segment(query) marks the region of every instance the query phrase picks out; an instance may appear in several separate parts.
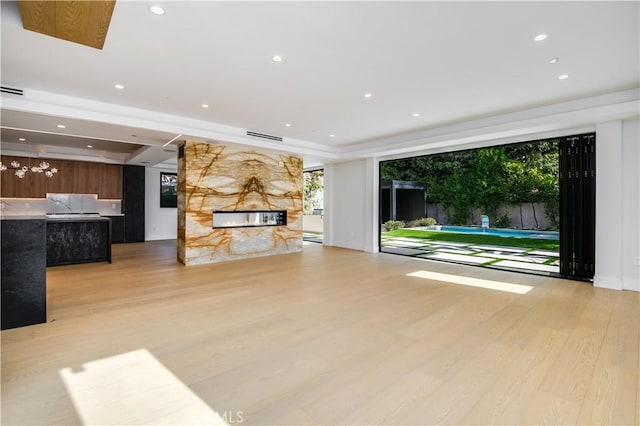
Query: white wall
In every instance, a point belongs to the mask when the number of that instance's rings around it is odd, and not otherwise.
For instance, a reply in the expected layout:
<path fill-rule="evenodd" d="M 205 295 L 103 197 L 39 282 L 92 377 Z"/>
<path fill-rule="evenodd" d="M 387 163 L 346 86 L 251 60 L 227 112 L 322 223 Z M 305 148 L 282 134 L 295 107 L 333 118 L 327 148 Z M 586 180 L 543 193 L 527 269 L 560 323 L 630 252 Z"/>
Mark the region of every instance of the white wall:
<path fill-rule="evenodd" d="M 365 250 L 370 219 L 367 214 L 366 200 L 371 195 L 367 193 L 367 189 L 371 189 L 370 184 L 367 180 L 367 160 L 356 160 L 348 162 L 331 164 L 325 167 L 324 191 L 325 207 L 325 229 L 324 244 L 327 245 L 359 250 Z"/>
<path fill-rule="evenodd" d="M 621 249 L 622 227 L 621 215 L 622 209 L 622 121 L 617 121 L 596 124 L 596 260 L 594 282 L 595 286 L 614 289 L 622 289 L 621 268 Z"/>
<path fill-rule="evenodd" d="M 372 252 L 378 252 L 378 179 L 379 167 L 377 159 L 372 158 L 347 162 L 331 164 L 325 167 L 324 188 L 324 232 L 323 244 L 328 245 Z"/>
<path fill-rule="evenodd" d="M 640 182 L 640 158 L 638 119 L 602 123 L 596 124 L 596 272 L 593 286 L 614 289 L 626 289 L 640 291 L 639 280 L 640 268 L 637 264 L 640 253 L 640 211 L 639 204 Z"/>
<path fill-rule="evenodd" d="M 176 169 L 165 169 L 146 167 L 145 170 L 145 241 L 153 240 L 172 239 L 177 239 L 177 208 L 160 208 L 160 172 L 168 172 L 175 173 Z"/>
<path fill-rule="evenodd" d="M 622 122 L 622 225 L 623 229 L 622 238 L 622 288 L 631 290 L 640 291 L 640 159 L 640 120 L 627 120 Z"/>

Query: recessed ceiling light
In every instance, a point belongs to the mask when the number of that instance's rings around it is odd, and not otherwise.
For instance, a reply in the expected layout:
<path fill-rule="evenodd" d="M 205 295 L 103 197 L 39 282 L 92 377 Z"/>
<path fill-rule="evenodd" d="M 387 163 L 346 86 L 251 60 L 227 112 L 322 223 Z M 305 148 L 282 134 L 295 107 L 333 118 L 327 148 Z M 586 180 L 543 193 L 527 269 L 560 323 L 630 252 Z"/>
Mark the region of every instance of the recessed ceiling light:
<path fill-rule="evenodd" d="M 293 125 L 290 123 L 286 123 L 285 125 L 286 127 L 290 127 Z"/>
<path fill-rule="evenodd" d="M 282 62 L 283 60 L 284 59 L 280 56 L 276 55 L 272 57 L 272 60 L 275 62 Z"/>
<path fill-rule="evenodd" d="M 557 63 L 559 60 L 559 58 L 555 57 L 550 59 L 549 58 L 548 63 L 553 64 Z"/>
<path fill-rule="evenodd" d="M 534 41 L 541 41 L 547 39 L 548 36 L 545 34 L 538 34 L 534 39 Z"/>
<path fill-rule="evenodd" d="M 115 84 L 114 87 L 119 90 L 123 90 L 124 88 L 125 87 L 121 84 Z"/>
<path fill-rule="evenodd" d="M 567 74 L 563 74 L 559 76 L 558 77 L 559 80 L 564 80 L 569 78 L 569 75 Z"/>
<path fill-rule="evenodd" d="M 414 117 L 418 117 L 421 115 L 418 113 L 413 113 L 412 116 Z"/>
<path fill-rule="evenodd" d="M 372 96 L 372 94 L 370 93 L 365 93 L 364 96 L 366 98 L 371 98 Z"/>
<path fill-rule="evenodd" d="M 202 106 L 202 108 L 209 108 L 209 105 L 204 103 L 200 106 Z"/>
<path fill-rule="evenodd" d="M 19 141 L 26 141 L 26 139 L 21 137 L 22 138 L 18 138 Z"/>
<path fill-rule="evenodd" d="M 93 145 L 86 145 L 88 149 L 89 148 L 93 148 Z"/>
<path fill-rule="evenodd" d="M 330 134 L 329 136 L 330 138 L 334 138 L 336 136 L 334 134 Z"/>
<path fill-rule="evenodd" d="M 66 126 L 62 124 L 58 124 L 57 127 L 61 129 L 65 129 L 66 127 Z"/>
<path fill-rule="evenodd" d="M 157 15 L 161 15 L 165 14 L 165 10 L 162 7 L 156 5 L 149 7 L 150 12 Z"/>

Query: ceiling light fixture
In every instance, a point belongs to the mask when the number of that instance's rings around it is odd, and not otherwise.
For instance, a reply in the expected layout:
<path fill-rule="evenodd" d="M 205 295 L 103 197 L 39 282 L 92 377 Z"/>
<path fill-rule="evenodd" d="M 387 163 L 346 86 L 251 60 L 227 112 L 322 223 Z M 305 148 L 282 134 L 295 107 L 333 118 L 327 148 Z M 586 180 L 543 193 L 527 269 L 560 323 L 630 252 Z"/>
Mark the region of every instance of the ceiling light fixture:
<path fill-rule="evenodd" d="M 559 80 L 564 80 L 569 78 L 569 75 L 567 74 L 563 74 L 559 76 L 558 77 Z"/>
<path fill-rule="evenodd" d="M 287 123 L 286 122 L 285 127 L 290 127 L 293 125 L 291 123 Z"/>
<path fill-rule="evenodd" d="M 330 138 L 334 138 L 336 136 L 334 134 L 330 134 L 329 136 Z"/>
<path fill-rule="evenodd" d="M 559 60 L 559 58 L 555 57 L 548 60 L 549 65 L 550 64 L 554 64 L 558 62 Z"/>
<path fill-rule="evenodd" d="M 366 98 L 371 98 L 372 96 L 372 94 L 370 93 L 365 93 L 364 96 Z"/>
<path fill-rule="evenodd" d="M 209 104 L 202 103 L 204 104 L 200 105 L 203 107 L 201 108 L 209 108 Z"/>
<path fill-rule="evenodd" d="M 66 126 L 62 124 L 58 124 L 57 127 L 57 128 L 64 129 L 66 128 Z"/>
<path fill-rule="evenodd" d="M 115 84 L 114 87 L 119 90 L 123 90 L 124 88 L 125 87 L 121 84 Z"/>
<path fill-rule="evenodd" d="M 155 5 L 150 7 L 149 8 L 150 12 L 156 15 L 163 15 L 165 14 L 165 10 L 162 7 Z"/>
<path fill-rule="evenodd" d="M 22 142 L 26 141 L 26 139 L 21 137 L 22 138 L 18 138 L 18 140 Z"/>
<path fill-rule="evenodd" d="M 542 41 L 546 39 L 547 39 L 548 36 L 545 34 L 538 34 L 534 39 L 534 41 Z"/>
<path fill-rule="evenodd" d="M 88 149 L 89 148 L 93 148 L 93 145 L 86 145 Z"/>
<path fill-rule="evenodd" d="M 282 62 L 283 60 L 284 59 L 280 56 L 276 55 L 272 57 L 272 60 L 275 62 Z"/>
<path fill-rule="evenodd" d="M 18 161 L 14 160 L 10 163 L 10 167 L 15 170 L 15 175 L 20 179 L 25 178 L 28 172 L 37 173 L 43 173 L 48 178 L 54 177 L 54 174 L 58 173 L 58 169 L 54 167 L 49 169 L 50 164 L 45 161 L 40 162 L 39 166 L 35 166 L 31 167 L 31 157 L 28 160 L 28 165 L 21 165 Z M 0 161 L 0 172 L 8 171 L 8 167 L 6 166 Z"/>
<path fill-rule="evenodd" d="M 418 117 L 421 115 L 418 113 L 414 113 L 413 112 L 412 117 Z"/>

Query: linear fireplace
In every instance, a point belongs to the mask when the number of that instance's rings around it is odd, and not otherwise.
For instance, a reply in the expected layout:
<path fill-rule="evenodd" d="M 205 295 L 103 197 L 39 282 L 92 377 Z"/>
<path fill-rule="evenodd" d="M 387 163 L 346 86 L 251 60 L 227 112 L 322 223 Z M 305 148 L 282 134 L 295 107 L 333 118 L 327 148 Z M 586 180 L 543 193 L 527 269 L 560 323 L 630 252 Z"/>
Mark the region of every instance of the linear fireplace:
<path fill-rule="evenodd" d="M 242 211 L 213 211 L 212 224 L 212 228 L 227 228 L 250 227 L 277 226 L 282 226 L 287 225 L 287 210 L 267 211 L 268 210 L 253 211 Z"/>

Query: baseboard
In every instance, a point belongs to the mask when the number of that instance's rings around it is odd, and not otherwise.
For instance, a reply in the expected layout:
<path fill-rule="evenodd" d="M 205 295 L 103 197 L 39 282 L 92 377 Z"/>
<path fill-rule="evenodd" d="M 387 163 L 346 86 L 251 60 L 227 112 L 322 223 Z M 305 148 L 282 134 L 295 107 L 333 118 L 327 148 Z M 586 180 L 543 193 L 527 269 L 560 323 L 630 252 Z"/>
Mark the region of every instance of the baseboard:
<path fill-rule="evenodd" d="M 616 290 L 623 290 L 623 283 L 621 279 L 617 277 L 613 277 L 601 276 L 595 275 L 593 282 L 594 287 L 601 288 Z"/>
<path fill-rule="evenodd" d="M 145 241 L 168 240 L 174 239 L 178 239 L 176 235 L 150 235 L 152 236 L 147 236 L 145 237 Z"/>
<path fill-rule="evenodd" d="M 338 241 L 334 241 L 333 245 L 331 246 L 337 247 L 344 248 L 361 251 L 365 251 L 363 246 L 361 245 L 356 244 L 352 242 Z"/>
<path fill-rule="evenodd" d="M 627 278 L 627 279 L 623 278 L 622 282 L 622 286 L 624 290 L 627 290 L 640 292 L 640 280 L 638 279 L 631 279 Z"/>

